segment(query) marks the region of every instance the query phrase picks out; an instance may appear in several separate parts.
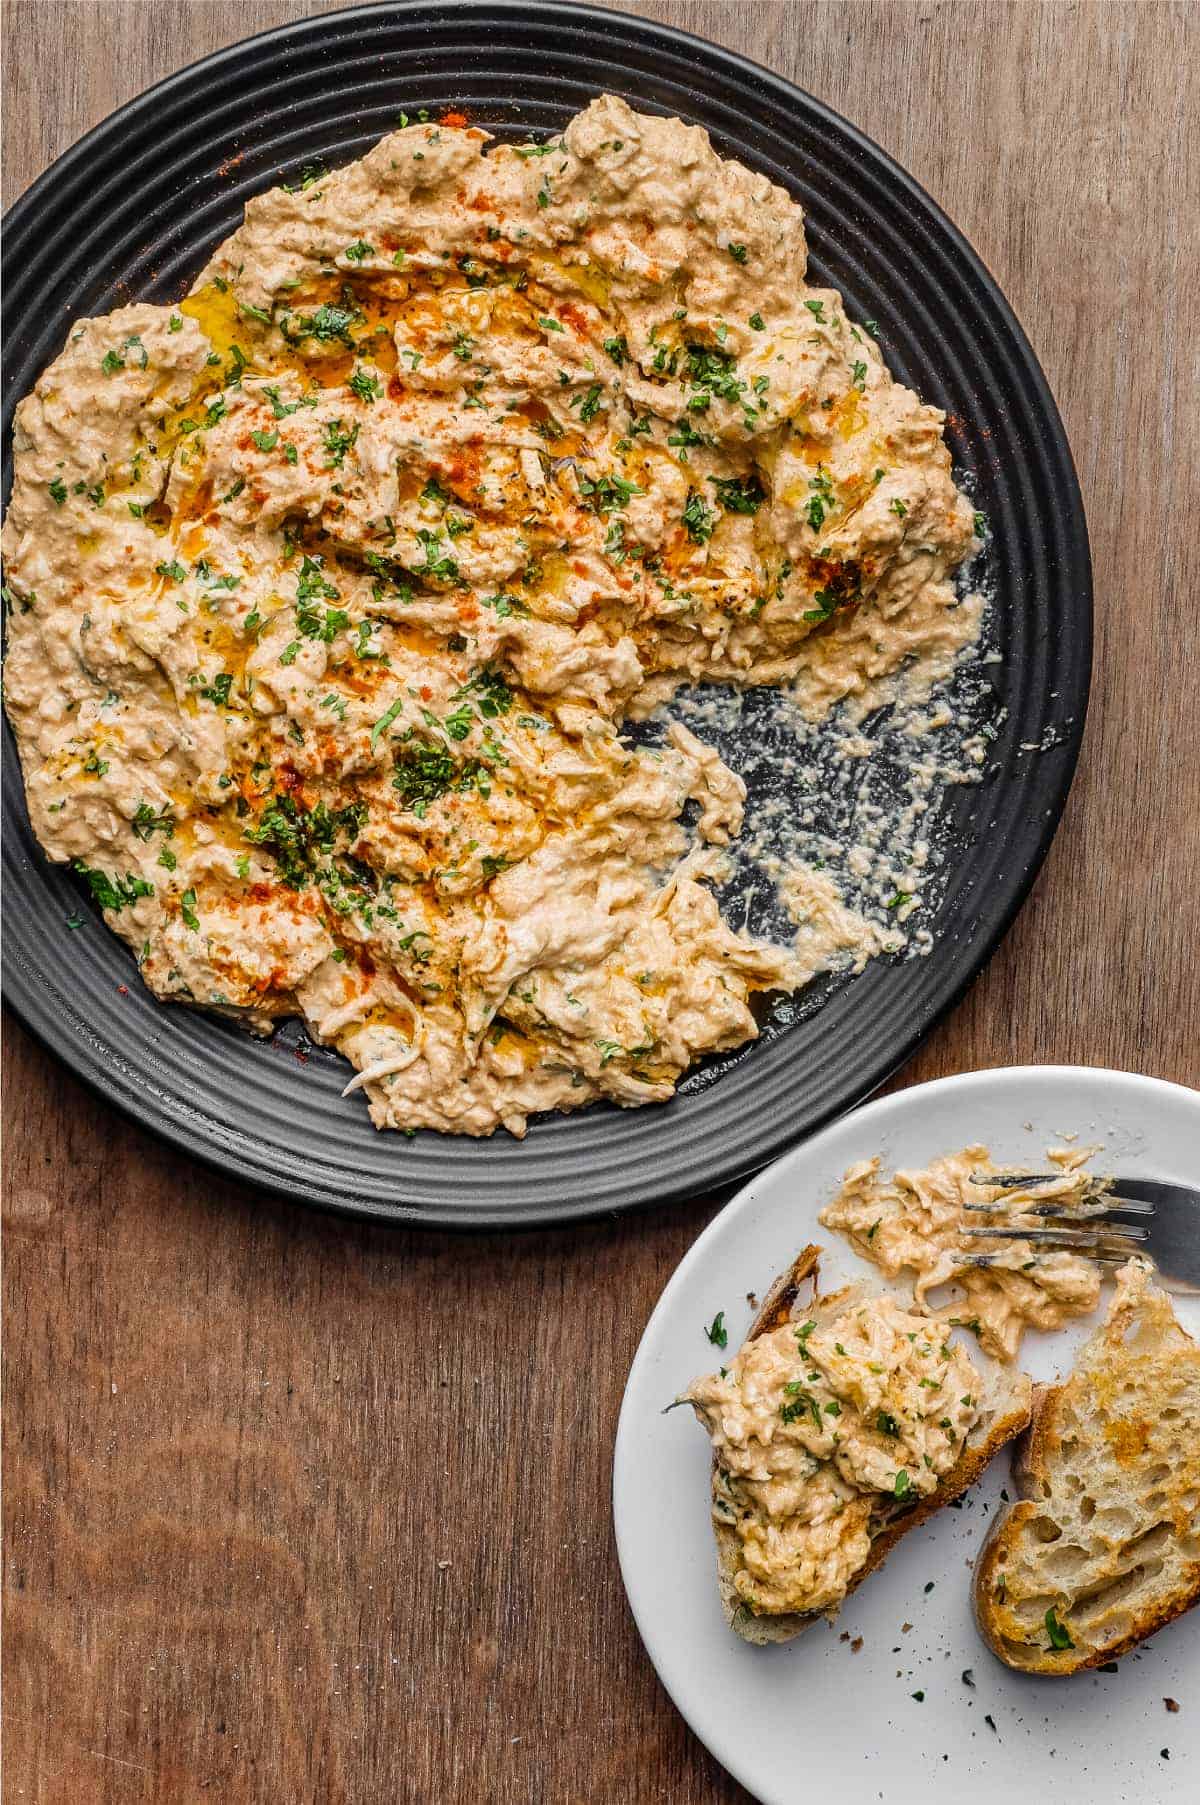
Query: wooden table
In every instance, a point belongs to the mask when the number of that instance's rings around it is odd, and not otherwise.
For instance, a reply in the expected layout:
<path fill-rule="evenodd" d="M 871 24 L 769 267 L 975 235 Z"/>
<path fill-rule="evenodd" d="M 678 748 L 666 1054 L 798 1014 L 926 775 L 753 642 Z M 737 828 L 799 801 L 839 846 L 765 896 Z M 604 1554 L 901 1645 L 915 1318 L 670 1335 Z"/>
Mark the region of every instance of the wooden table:
<path fill-rule="evenodd" d="M 113 1115 L 14 1027 L 8 1034 L 6 1240 L 7 1595 L 6 1799 L 37 1805 L 480 1801 L 482 1805 L 680 1805 L 747 1798 L 693 1740 L 658 1685 L 627 1613 L 614 1554 L 608 1500 L 613 1432 L 627 1366 L 662 1283 L 720 1202 L 712 1197 L 624 1221 L 502 1240 L 350 1229 L 213 1178 Z M 1019 1061 L 1081 1061 L 1200 1081 L 1197 469 L 1197 105 L 1185 88 L 1200 56 L 1194 5 L 986 3 L 982 0 L 666 0 L 639 9 L 730 45 L 790 76 L 868 130 L 943 202 L 996 273 L 1031 335 L 1063 409 L 1087 498 L 1097 577 L 1097 666 L 1087 744 L 1064 824 L 1037 889 L 987 974 L 903 1074 L 902 1082 Z M 8 0 L 5 82 L 11 195 L 114 107 L 169 71 L 249 32 L 329 8 L 296 0 Z"/>

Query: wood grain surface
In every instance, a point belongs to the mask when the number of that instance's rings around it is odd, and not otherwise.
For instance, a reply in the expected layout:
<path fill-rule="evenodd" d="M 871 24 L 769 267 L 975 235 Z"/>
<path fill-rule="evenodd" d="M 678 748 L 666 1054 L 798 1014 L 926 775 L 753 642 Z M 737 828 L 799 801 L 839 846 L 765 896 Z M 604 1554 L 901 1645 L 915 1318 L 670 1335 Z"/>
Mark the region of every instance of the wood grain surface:
<path fill-rule="evenodd" d="M 7 1043 L 5 1261 L 6 1576 L 5 1799 L 39 1805 L 140 1805 L 442 1802 L 538 1805 L 744 1800 L 670 1708 L 633 1631 L 614 1558 L 608 1497 L 613 1434 L 625 1372 L 664 1280 L 717 1206 L 713 1197 L 627 1221 L 503 1241 L 350 1229 L 221 1181 L 117 1118 L 13 1027 Z M 1199 324 L 1196 5 L 991 3 L 987 0 L 664 0 L 637 9 L 735 47 L 797 81 L 866 128 L 942 202 L 994 270 L 1031 335 L 1064 413 L 1087 499 L 1098 587 L 1097 668 L 1087 743 L 1067 815 L 1037 890 L 991 967 L 898 1082 L 1016 1061 L 1081 1061 L 1200 1081 L 1200 842 L 1197 350 Z M 88 127 L 160 76 L 246 33 L 329 8 L 296 0 L 6 0 L 4 90 L 10 199 Z"/>

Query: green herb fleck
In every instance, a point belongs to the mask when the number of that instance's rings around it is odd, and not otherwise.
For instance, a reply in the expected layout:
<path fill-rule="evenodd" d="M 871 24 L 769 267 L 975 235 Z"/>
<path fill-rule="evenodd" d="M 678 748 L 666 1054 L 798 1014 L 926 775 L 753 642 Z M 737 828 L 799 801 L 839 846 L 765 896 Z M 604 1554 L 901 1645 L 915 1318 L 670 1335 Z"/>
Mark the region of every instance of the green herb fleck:
<path fill-rule="evenodd" d="M 688 536 L 695 544 L 702 544 L 711 539 L 716 521 L 715 512 L 707 506 L 698 490 L 690 489 L 688 495 L 682 518 Z"/>
<path fill-rule="evenodd" d="M 365 403 L 372 403 L 383 396 L 384 390 L 383 383 L 364 366 L 360 365 L 355 370 L 348 383 L 349 390 Z"/>
<path fill-rule="evenodd" d="M 718 500 L 727 511 L 745 515 L 754 515 L 767 497 L 756 475 L 742 479 L 730 479 L 710 478 L 716 489 Z"/>
<path fill-rule="evenodd" d="M 110 877 L 100 870 L 88 868 L 82 860 L 76 859 L 73 867 L 87 881 L 92 897 L 101 908 L 115 912 L 136 902 L 139 897 L 148 896 L 154 894 L 154 886 L 139 876 L 129 874 L 123 879 L 118 876 Z"/>

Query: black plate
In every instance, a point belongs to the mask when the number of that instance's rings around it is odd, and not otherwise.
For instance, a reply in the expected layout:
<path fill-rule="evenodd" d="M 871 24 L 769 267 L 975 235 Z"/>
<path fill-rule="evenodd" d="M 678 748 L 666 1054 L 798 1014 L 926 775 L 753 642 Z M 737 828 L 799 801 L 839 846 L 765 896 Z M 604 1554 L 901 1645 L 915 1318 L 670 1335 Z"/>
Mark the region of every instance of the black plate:
<path fill-rule="evenodd" d="M 161 302 L 181 296 L 214 245 L 238 224 L 245 199 L 319 159 L 338 164 L 359 156 L 406 111 L 459 107 L 503 138 L 552 132 L 602 89 L 708 127 L 719 150 L 771 175 L 805 206 L 815 279 L 841 287 L 853 316 L 878 320 L 890 367 L 949 413 L 956 466 L 991 522 L 998 688 L 1007 711 L 985 785 L 951 793 L 943 815 L 952 861 L 929 958 L 871 965 L 855 980 L 813 988 L 786 1028 L 690 1080 L 672 1104 L 630 1112 L 604 1106 L 535 1122 L 525 1142 L 376 1134 L 361 1097 L 339 1100 L 348 1067 L 287 1028 L 262 1045 L 205 1016 L 156 1004 L 140 984 L 129 954 L 82 899 L 75 878 L 44 860 L 28 827 L 14 743 L 6 726 L 3 872 L 7 906 L 5 977 L 8 1000 L 30 1029 L 104 1097 L 190 1154 L 294 1199 L 384 1219 L 470 1226 L 560 1220 L 712 1188 L 754 1168 L 874 1090 L 963 992 L 1012 921 L 1046 853 L 1069 787 L 1083 726 L 1090 670 L 1090 567 L 1082 503 L 1058 412 L 1030 347 L 990 274 L 932 200 L 870 141 L 815 100 L 763 69 L 686 34 L 588 6 L 465 0 L 459 4 L 375 5 L 319 17 L 262 35 L 195 64 L 124 107 L 61 158 L 10 211 L 5 240 L 7 312 L 5 448 L 13 405 L 62 346 L 69 322 L 139 297 Z M 1037 757 L 1021 747 L 1057 738 Z"/>

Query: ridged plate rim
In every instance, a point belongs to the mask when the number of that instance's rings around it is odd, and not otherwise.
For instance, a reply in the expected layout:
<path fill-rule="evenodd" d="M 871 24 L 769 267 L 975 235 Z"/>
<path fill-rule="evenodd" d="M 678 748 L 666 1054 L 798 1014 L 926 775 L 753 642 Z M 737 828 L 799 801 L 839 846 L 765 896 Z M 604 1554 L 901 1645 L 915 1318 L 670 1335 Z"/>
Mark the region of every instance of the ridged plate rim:
<path fill-rule="evenodd" d="M 630 15 L 552 0 L 459 0 L 441 4 L 354 7 L 260 33 L 171 75 L 111 115 L 52 165 L 11 208 L 4 225 L 9 296 L 4 431 L 7 493 L 11 408 L 56 347 L 87 283 L 54 250 L 72 241 L 76 260 L 114 213 L 82 223 L 117 195 L 118 249 L 138 294 L 181 283 L 196 257 L 177 242 L 194 198 L 226 229 L 230 208 L 279 177 L 279 165 L 255 166 L 253 137 L 284 130 L 297 168 L 306 131 L 293 115 L 322 103 L 309 78 L 394 53 L 406 56 L 350 91 L 380 104 L 345 108 L 304 155 L 316 157 L 336 139 L 379 135 L 379 112 L 417 104 L 404 86 L 418 80 L 431 105 L 465 100 L 478 120 L 564 118 L 586 87 L 607 86 L 642 105 L 667 104 L 712 129 L 720 147 L 805 193 L 815 258 L 840 286 L 848 270 L 866 287 L 873 243 L 921 247 L 923 279 L 906 294 L 880 290 L 889 361 L 921 370 L 926 333 L 974 328 L 976 361 L 942 337 L 944 360 L 917 380 L 926 397 L 942 384 L 963 413 L 1017 437 L 1023 456 L 993 473 L 1000 487 L 993 557 L 1016 566 L 1003 617 L 1013 642 L 1002 680 L 1011 718 L 999 745 L 1005 780 L 957 797 L 950 810 L 977 842 L 953 880 L 941 938 L 928 960 L 873 966 L 771 1042 L 748 1049 L 717 1081 L 636 1113 L 603 1108 L 535 1122 L 525 1142 L 382 1136 L 331 1102 L 335 1062 L 317 1054 L 304 1073 L 286 1043 L 254 1048 L 224 1026 L 157 1005 L 141 989 L 127 951 L 91 916 L 78 938 L 51 929 L 80 904 L 74 880 L 42 858 L 29 832 L 11 732 L 5 722 L 4 871 L 9 907 L 4 949 L 5 997 L 24 1024 L 99 1095 L 182 1150 L 240 1179 L 306 1204 L 375 1220 L 466 1228 L 530 1225 L 588 1217 L 713 1189 L 756 1169 L 878 1088 L 961 996 L 1010 926 L 1043 862 L 1071 784 L 1083 729 L 1091 666 L 1091 574 L 1083 506 L 1062 422 L 1036 357 L 993 277 L 945 214 L 904 170 L 859 130 L 787 80 L 701 38 Z M 128 213 L 130 172 L 180 181 L 174 221 Z M 252 125 L 226 140 L 213 122 L 239 118 L 264 78 L 300 86 L 294 101 L 251 110 Z M 951 444 L 983 484 L 990 479 L 979 445 L 955 425 Z M 1037 763 L 1017 745 L 1048 728 L 1050 699 L 1064 721 Z M 1010 832 L 977 830 L 976 816 L 1015 814 Z M 155 224 L 160 267 L 151 273 L 140 237 Z M 497 112 L 473 104 L 484 81 Z M 1041 613 L 1022 597 L 1032 572 Z M 823 230 L 826 207 L 837 220 L 837 242 Z"/>

